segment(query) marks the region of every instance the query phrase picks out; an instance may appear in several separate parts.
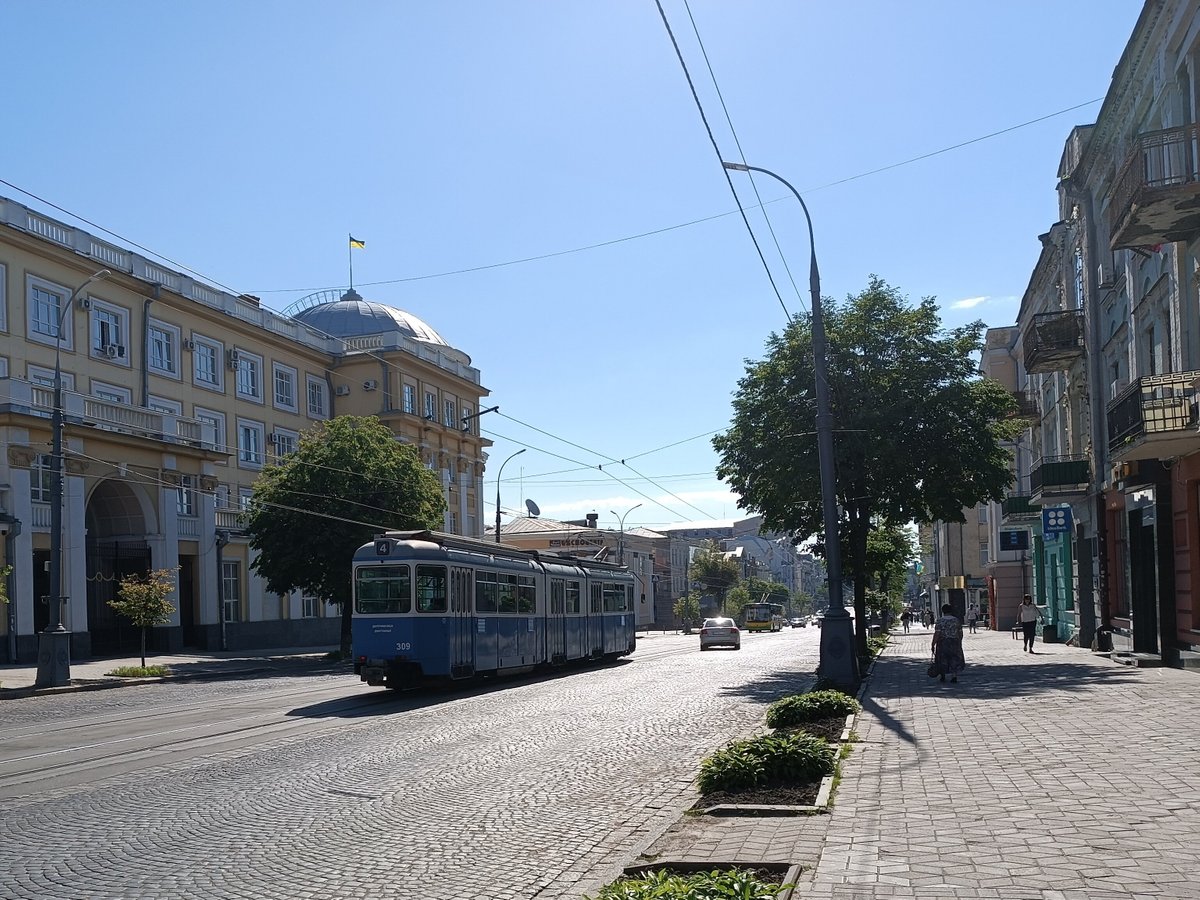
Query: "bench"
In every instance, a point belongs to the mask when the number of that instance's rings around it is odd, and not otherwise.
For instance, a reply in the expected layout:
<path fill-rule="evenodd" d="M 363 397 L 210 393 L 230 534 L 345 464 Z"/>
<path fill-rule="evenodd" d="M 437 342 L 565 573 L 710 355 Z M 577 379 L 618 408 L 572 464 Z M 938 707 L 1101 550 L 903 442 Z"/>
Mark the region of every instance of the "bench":
<path fill-rule="evenodd" d="M 1012 635 L 1012 639 L 1016 640 L 1023 637 L 1021 625 L 1019 624 L 1014 624 L 1011 631 Z"/>

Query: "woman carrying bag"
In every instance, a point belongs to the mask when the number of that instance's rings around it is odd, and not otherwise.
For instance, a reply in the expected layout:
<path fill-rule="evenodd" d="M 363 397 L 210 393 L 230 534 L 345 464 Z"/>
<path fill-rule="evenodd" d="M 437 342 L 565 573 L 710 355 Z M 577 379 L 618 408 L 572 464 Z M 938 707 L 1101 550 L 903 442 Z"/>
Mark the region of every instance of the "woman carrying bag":
<path fill-rule="evenodd" d="M 1033 602 L 1030 594 L 1025 594 L 1022 603 L 1018 608 L 1017 619 L 1023 630 L 1023 650 L 1031 653 L 1035 652 L 1033 648 L 1036 637 L 1036 627 L 1039 620 L 1044 619 L 1041 610 Z"/>
<path fill-rule="evenodd" d="M 965 667 L 965 660 L 962 647 L 962 625 L 952 613 L 953 607 L 948 603 L 941 607 L 942 616 L 938 618 L 934 624 L 934 631 L 931 647 L 933 658 L 929 671 L 930 676 L 937 675 L 940 682 L 945 682 L 947 674 L 951 675 L 951 681 L 957 683 L 959 674 Z"/>

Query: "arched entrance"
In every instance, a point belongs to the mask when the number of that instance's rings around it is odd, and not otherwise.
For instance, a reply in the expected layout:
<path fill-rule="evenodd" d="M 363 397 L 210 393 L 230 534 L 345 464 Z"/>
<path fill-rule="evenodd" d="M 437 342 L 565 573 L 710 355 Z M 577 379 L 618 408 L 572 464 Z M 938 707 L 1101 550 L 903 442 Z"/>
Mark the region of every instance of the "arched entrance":
<path fill-rule="evenodd" d="M 131 574 L 144 574 L 151 569 L 151 553 L 147 543 L 148 519 L 153 520 L 153 508 L 138 487 L 122 480 L 107 479 L 97 486 L 88 500 L 85 517 L 87 532 L 86 549 L 88 590 L 87 595 L 88 621 L 92 654 L 98 656 L 136 653 L 140 646 L 140 631 L 108 605 L 108 601 L 116 597 L 120 579 Z M 148 649 L 154 649 L 154 635 L 152 631 L 148 637 Z"/>

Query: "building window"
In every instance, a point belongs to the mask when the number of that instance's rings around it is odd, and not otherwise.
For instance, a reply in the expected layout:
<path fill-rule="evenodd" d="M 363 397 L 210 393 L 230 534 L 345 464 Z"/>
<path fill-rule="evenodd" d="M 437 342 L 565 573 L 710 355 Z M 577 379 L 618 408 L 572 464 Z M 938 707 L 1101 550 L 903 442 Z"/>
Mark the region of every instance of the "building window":
<path fill-rule="evenodd" d="M 240 561 L 222 560 L 222 583 L 224 607 L 224 617 L 226 622 L 236 622 L 240 620 L 241 602 Z"/>
<path fill-rule="evenodd" d="M 36 502 L 49 502 L 51 498 L 51 476 L 52 458 L 50 454 L 38 454 L 32 463 L 30 472 L 31 486 L 31 501 Z"/>
<path fill-rule="evenodd" d="M 179 329 L 152 320 L 148 330 L 148 365 L 150 369 L 155 370 L 162 374 L 178 376 Z"/>
<path fill-rule="evenodd" d="M 293 453 L 297 450 L 298 444 L 298 434 L 293 431 L 279 429 L 272 433 L 271 437 L 272 451 L 276 459 L 280 459 Z"/>
<path fill-rule="evenodd" d="M 985 542 L 981 542 L 979 546 L 979 554 L 980 566 L 986 568 L 989 563 L 989 545 Z"/>
<path fill-rule="evenodd" d="M 126 405 L 132 405 L 132 395 L 129 389 L 98 382 L 93 380 L 91 384 L 91 394 L 96 398 L 108 402 Z"/>
<path fill-rule="evenodd" d="M 468 406 L 462 406 L 462 415 L 461 430 L 465 433 L 469 434 L 473 433 L 473 425 L 474 421 L 472 408 Z"/>
<path fill-rule="evenodd" d="M 296 388 L 297 370 L 278 364 L 273 364 L 274 396 L 274 405 L 279 408 L 295 412 L 297 408 Z"/>
<path fill-rule="evenodd" d="M 222 346 L 213 342 L 198 338 L 194 338 L 193 361 L 193 374 L 194 382 L 202 386 L 218 390 L 222 390 L 222 372 L 221 368 Z"/>
<path fill-rule="evenodd" d="M 237 366 L 236 388 L 238 396 L 262 402 L 262 361 L 260 357 L 253 356 L 243 351 L 239 351 Z"/>
<path fill-rule="evenodd" d="M 261 423 L 238 419 L 237 427 L 238 441 L 238 461 L 240 466 L 254 468 L 262 467 L 263 462 L 263 449 L 265 426 Z"/>
<path fill-rule="evenodd" d="M 31 365 L 26 365 L 26 379 L 35 384 L 46 387 L 53 387 L 54 381 L 54 370 Z M 74 373 L 61 372 L 62 390 L 73 392 L 75 388 Z"/>
<path fill-rule="evenodd" d="M 180 517 L 196 517 L 196 478 L 192 475 L 181 475 L 179 478 L 177 512 Z"/>
<path fill-rule="evenodd" d="M 326 419 L 328 406 L 327 397 L 327 384 L 322 380 L 312 376 L 307 376 L 307 404 L 309 418 Z"/>
<path fill-rule="evenodd" d="M 416 399 L 415 401 L 416 388 L 412 385 L 406 383 L 402 385 L 403 397 L 403 413 L 416 414 Z"/>
<path fill-rule="evenodd" d="M 63 305 L 70 293 L 67 289 L 31 276 L 27 280 L 27 296 L 28 329 L 31 336 L 47 343 L 55 342 L 58 336 L 59 317 L 65 314 L 69 320 L 71 314 L 69 310 L 64 310 Z M 65 325 L 62 337 L 62 347 L 72 349 L 72 330 L 68 321 Z"/>
<path fill-rule="evenodd" d="M 162 413 L 178 416 L 182 415 L 182 407 L 179 402 L 152 396 L 149 396 L 147 403 L 147 408 Z"/>
<path fill-rule="evenodd" d="M 444 401 L 444 413 L 443 424 L 448 427 L 454 427 L 457 425 L 456 416 L 456 406 L 455 401 L 448 399 Z"/>
<path fill-rule="evenodd" d="M 988 505 L 981 505 L 978 509 L 978 524 L 987 524 L 988 520 Z"/>
<path fill-rule="evenodd" d="M 425 392 L 424 399 L 424 415 L 426 419 L 436 421 L 436 395 L 431 392 Z"/>
<path fill-rule="evenodd" d="M 205 409 L 194 407 L 194 416 L 199 422 L 210 424 L 213 428 L 215 435 L 214 440 L 216 450 L 224 452 L 227 447 L 227 438 L 225 430 L 226 419 L 223 413 Z"/>
<path fill-rule="evenodd" d="M 126 349 L 126 342 L 128 314 L 125 310 L 105 305 L 92 298 L 93 309 L 91 315 L 91 353 L 95 356 L 128 365 L 128 355 Z"/>
<path fill-rule="evenodd" d="M 7 331 L 6 291 L 7 275 L 6 265 L 0 264 L 0 331 Z"/>
<path fill-rule="evenodd" d="M 305 618 L 316 618 L 321 617 L 322 605 L 319 598 L 306 593 L 301 593 L 301 615 Z"/>

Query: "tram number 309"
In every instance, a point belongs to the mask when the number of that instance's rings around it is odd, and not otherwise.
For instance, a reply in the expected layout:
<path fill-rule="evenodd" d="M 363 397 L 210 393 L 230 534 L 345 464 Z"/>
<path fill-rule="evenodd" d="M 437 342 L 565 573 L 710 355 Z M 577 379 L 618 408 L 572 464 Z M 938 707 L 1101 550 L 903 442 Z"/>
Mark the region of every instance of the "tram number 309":
<path fill-rule="evenodd" d="M 410 651 L 412 648 L 412 644 L 409 642 L 398 642 L 396 645 L 396 651 Z"/>

